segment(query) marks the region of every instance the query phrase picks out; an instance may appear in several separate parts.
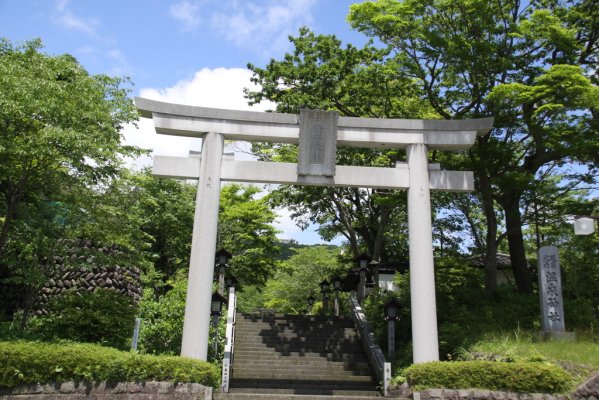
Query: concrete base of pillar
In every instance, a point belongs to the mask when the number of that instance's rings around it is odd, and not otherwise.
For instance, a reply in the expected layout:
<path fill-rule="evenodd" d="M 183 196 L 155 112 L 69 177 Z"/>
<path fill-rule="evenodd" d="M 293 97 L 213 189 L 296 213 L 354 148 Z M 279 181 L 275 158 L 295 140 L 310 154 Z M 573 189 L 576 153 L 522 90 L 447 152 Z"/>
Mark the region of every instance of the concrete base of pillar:
<path fill-rule="evenodd" d="M 538 341 L 549 341 L 568 342 L 572 343 L 576 341 L 576 332 L 558 331 L 541 331 L 538 335 Z"/>

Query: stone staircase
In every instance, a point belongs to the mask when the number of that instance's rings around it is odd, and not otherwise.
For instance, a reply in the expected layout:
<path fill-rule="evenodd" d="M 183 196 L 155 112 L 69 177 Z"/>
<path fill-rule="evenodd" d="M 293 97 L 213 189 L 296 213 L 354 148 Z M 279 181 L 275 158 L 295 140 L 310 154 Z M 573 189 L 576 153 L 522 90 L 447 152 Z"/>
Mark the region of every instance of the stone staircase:
<path fill-rule="evenodd" d="M 345 399 L 358 400 L 375 399 L 380 395 L 377 386 L 351 319 L 343 317 L 295 316 L 268 313 L 254 314 L 238 314 L 236 319 L 235 338 L 235 348 L 229 394 L 215 393 L 213 399 L 313 399 Z"/>

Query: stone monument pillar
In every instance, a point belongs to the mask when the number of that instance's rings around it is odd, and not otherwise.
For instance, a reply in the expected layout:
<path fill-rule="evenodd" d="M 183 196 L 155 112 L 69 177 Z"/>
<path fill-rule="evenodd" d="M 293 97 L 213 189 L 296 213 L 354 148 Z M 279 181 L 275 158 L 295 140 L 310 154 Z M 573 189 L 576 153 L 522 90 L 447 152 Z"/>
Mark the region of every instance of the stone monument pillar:
<path fill-rule="evenodd" d="M 539 249 L 538 260 L 538 278 L 540 305 L 542 316 L 542 323 L 543 329 L 542 334 L 543 338 L 573 341 L 575 338 L 573 332 L 566 332 L 565 327 L 561 279 L 561 275 L 558 249 L 553 246 L 547 246 Z"/>

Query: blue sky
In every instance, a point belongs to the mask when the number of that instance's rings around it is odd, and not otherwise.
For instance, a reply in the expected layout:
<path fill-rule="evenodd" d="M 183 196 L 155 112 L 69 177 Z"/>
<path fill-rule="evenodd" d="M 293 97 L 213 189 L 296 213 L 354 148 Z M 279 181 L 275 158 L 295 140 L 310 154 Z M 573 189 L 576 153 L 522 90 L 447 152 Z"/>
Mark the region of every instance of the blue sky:
<path fill-rule="evenodd" d="M 245 69 L 248 62 L 262 67 L 272 58 L 279 59 L 291 49 L 287 36 L 296 35 L 300 26 L 308 26 L 318 34 L 334 34 L 343 41 L 361 45 L 367 40 L 361 35 L 351 30 L 345 20 L 350 5 L 361 0 L 103 0 L 0 0 L 0 36 L 16 42 L 39 37 L 43 40 L 45 52 L 51 54 L 70 53 L 90 72 L 130 77 L 134 84 L 132 95 L 179 103 L 221 108 L 248 109 L 241 90 L 249 85 L 250 73 Z M 142 119 L 136 128 L 128 125 L 124 131 L 126 142 L 155 150 L 153 154 L 186 156 L 190 149 L 199 150 L 201 143 L 198 139 L 165 137 L 154 133 L 151 121 Z M 280 210 L 278 226 L 283 232 L 280 237 L 295 239 L 302 243 L 316 243 L 321 241 L 312 230 L 302 232 L 288 219 L 286 210 Z M 151 164 L 151 158 L 136 160 L 136 166 Z M 253 110 L 272 109 L 272 104 L 262 104 Z"/>
<path fill-rule="evenodd" d="M 290 48 L 287 36 L 296 33 L 301 25 L 309 26 L 318 33 L 337 35 L 345 41 L 356 43 L 365 42 L 361 34 L 351 31 L 345 20 L 349 6 L 359 1 L 345 0 L 119 0 L 0 0 L 0 35 L 15 41 L 41 37 L 49 54 L 71 53 L 91 72 L 131 76 L 138 90 L 145 87 L 164 88 L 175 85 L 178 81 L 188 79 L 201 68 L 244 68 L 249 61 L 262 66 L 271 58 L 279 58 Z"/>

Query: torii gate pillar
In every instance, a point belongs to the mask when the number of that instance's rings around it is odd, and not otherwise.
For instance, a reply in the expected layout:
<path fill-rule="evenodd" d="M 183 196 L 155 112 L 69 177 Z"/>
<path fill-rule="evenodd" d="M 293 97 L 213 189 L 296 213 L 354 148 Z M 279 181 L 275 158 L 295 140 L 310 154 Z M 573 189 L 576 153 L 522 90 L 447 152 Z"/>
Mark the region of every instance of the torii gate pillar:
<path fill-rule="evenodd" d="M 438 361 L 439 357 L 437 326 L 432 234 L 429 173 L 428 169 L 427 148 L 426 144 L 410 144 L 406 149 L 409 171 L 408 206 L 408 219 L 410 266 L 410 282 L 413 350 L 414 363 L 433 361 Z"/>
<path fill-rule="evenodd" d="M 224 135 L 217 133 L 207 133 L 203 138 L 194 220 L 185 313 L 181 354 L 196 359 L 207 360 L 209 332 L 210 308 L 212 292 L 212 286 L 214 270 L 214 257 L 216 246 L 221 180 L 221 167 L 224 145 Z"/>

